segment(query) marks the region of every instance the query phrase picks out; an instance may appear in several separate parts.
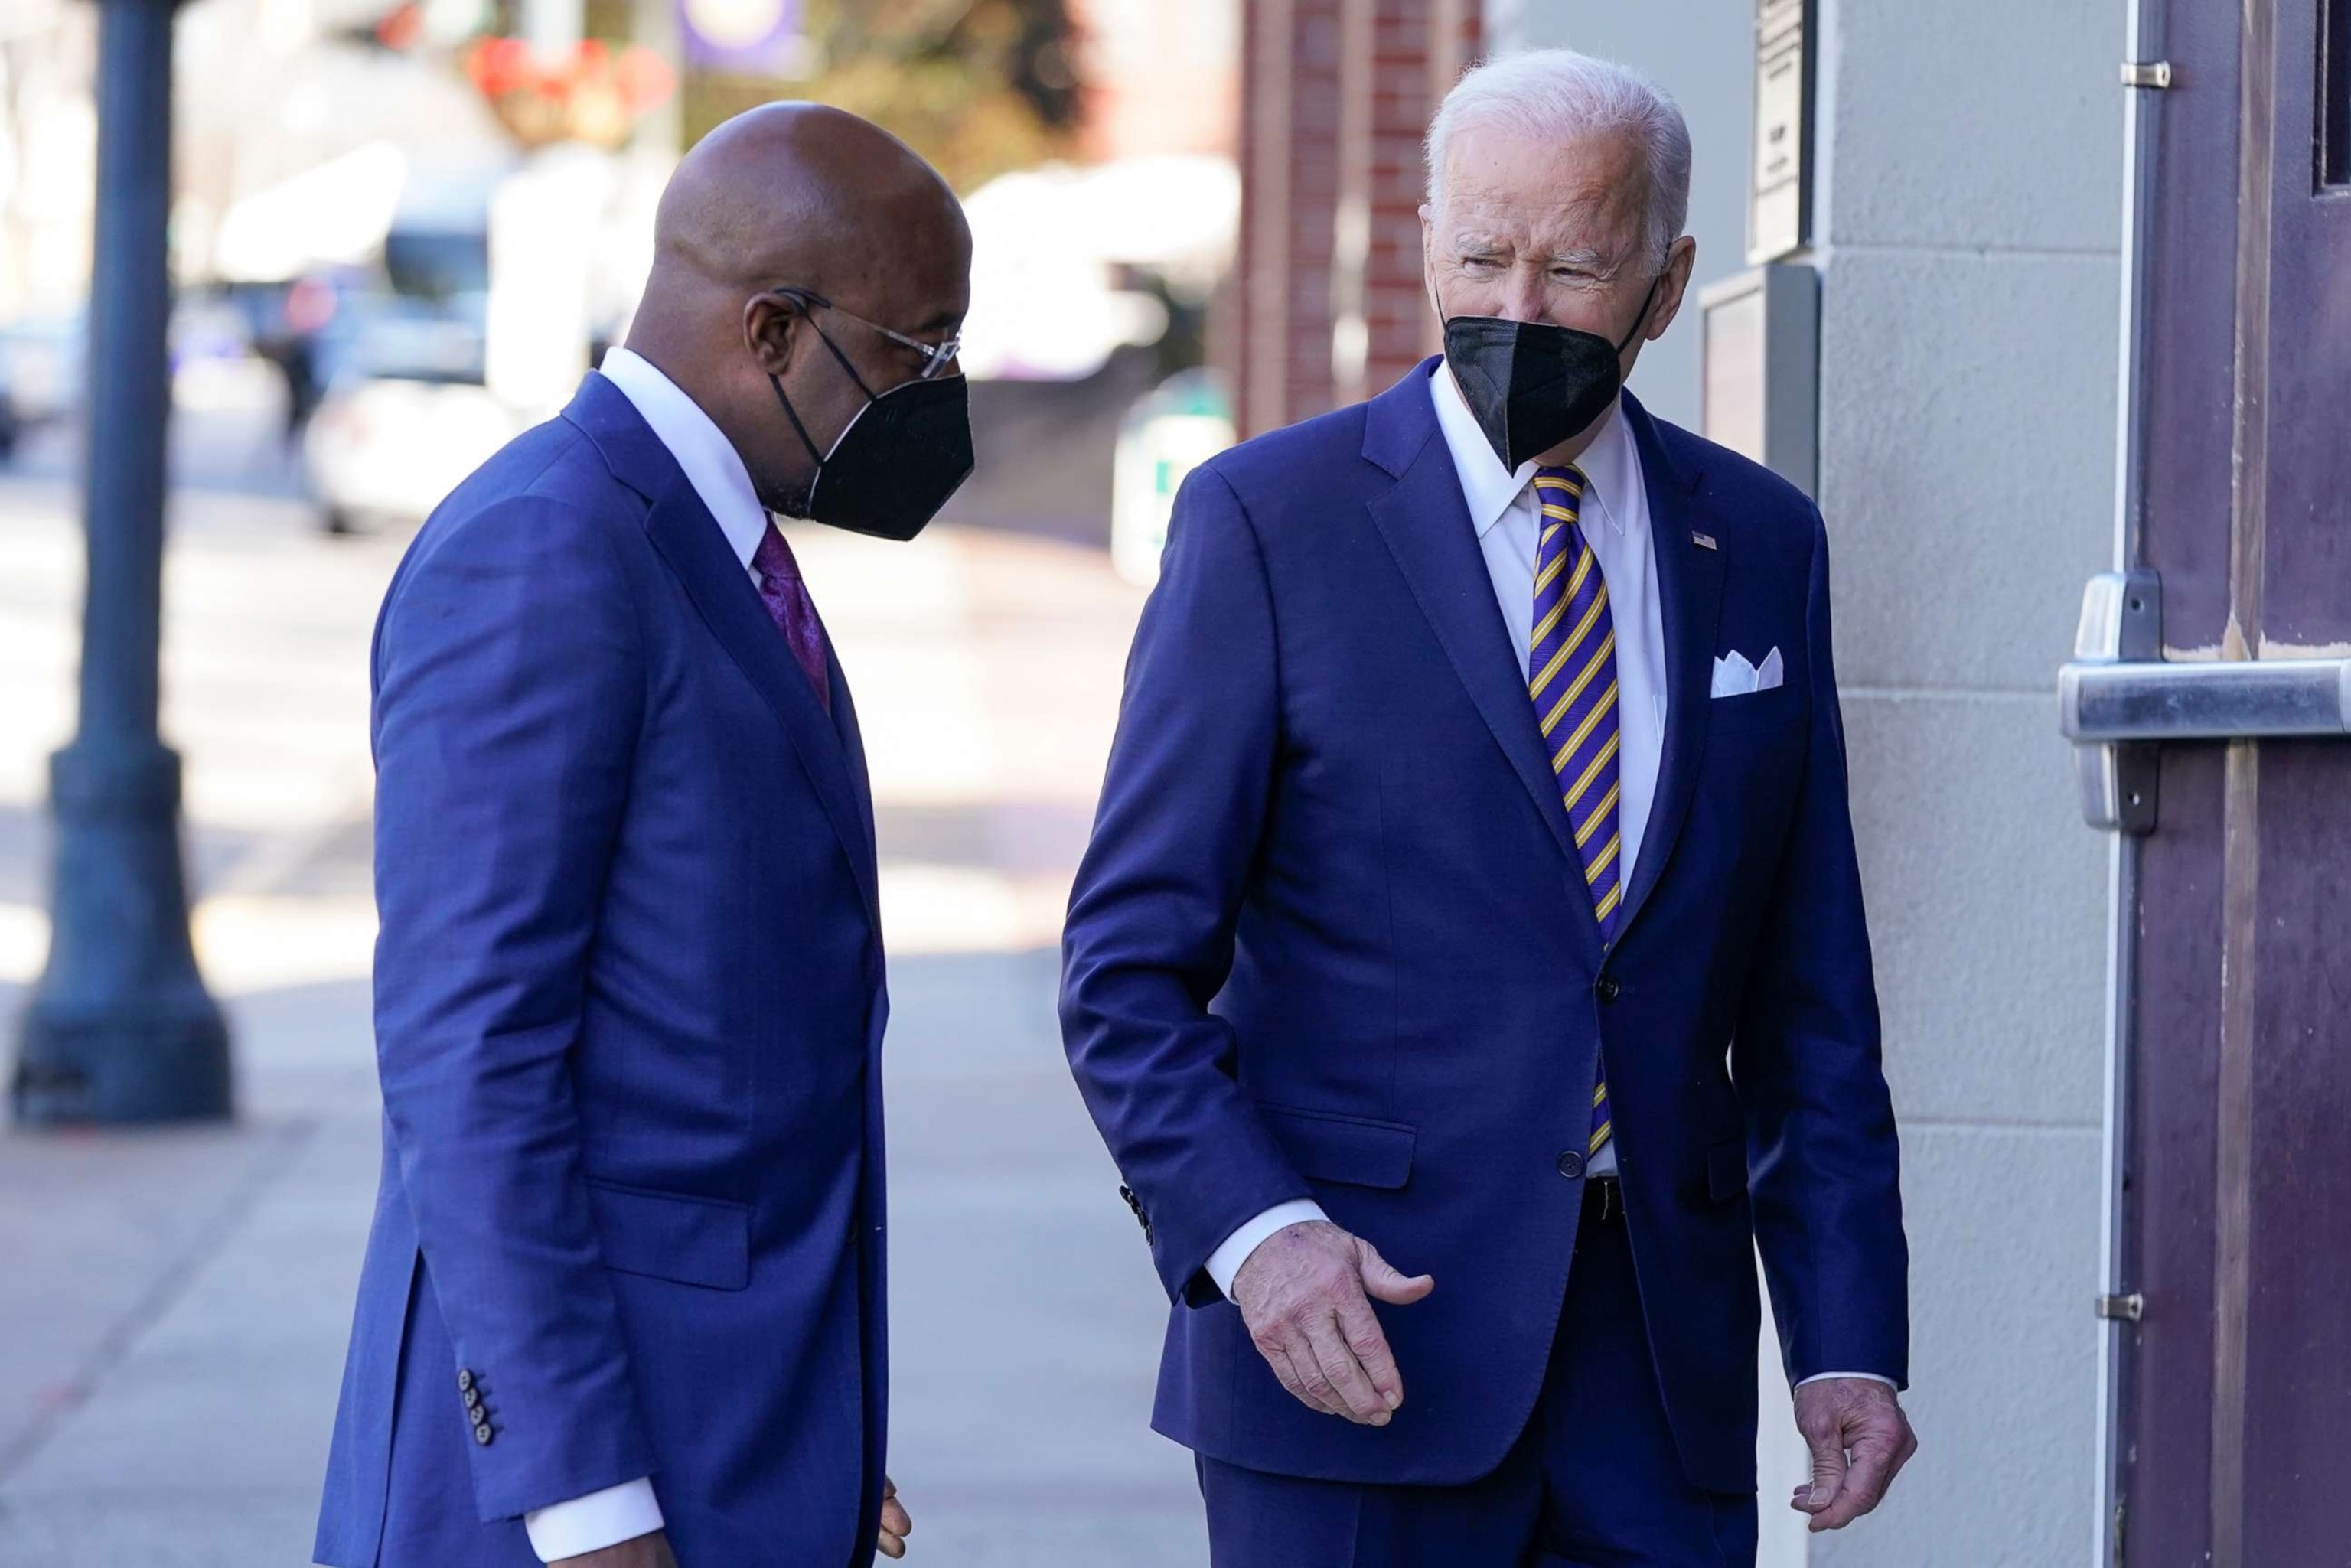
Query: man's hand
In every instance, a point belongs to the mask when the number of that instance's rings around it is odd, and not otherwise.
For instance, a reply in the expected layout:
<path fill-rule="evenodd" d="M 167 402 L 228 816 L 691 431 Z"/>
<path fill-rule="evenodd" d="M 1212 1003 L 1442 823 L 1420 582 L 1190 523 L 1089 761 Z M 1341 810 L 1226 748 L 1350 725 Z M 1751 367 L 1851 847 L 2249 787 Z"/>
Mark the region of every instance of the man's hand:
<path fill-rule="evenodd" d="M 551 1568 L 679 1568 L 663 1531 L 642 1536 L 590 1552 L 559 1560 Z"/>
<path fill-rule="evenodd" d="M 1791 1507 L 1810 1516 L 1812 1532 L 1839 1530 L 1878 1507 L 1895 1478 L 1917 1449 L 1916 1437 L 1892 1388 L 1872 1380 L 1834 1378 L 1804 1385 L 1794 1392 L 1796 1423 L 1813 1455 L 1813 1479 L 1795 1490 Z"/>
<path fill-rule="evenodd" d="M 1311 1220 L 1286 1227 L 1258 1246 L 1233 1278 L 1233 1293 L 1256 1345 L 1284 1387 L 1308 1407 L 1375 1427 L 1384 1426 L 1404 1400 L 1402 1378 L 1366 1295 L 1397 1306 L 1419 1301 L 1435 1288 L 1430 1276 L 1406 1278 L 1386 1262 L 1370 1244 L 1327 1221 Z"/>
<path fill-rule="evenodd" d="M 906 1552 L 906 1537 L 912 1533 L 913 1521 L 899 1500 L 894 1483 L 885 1476 L 878 1548 L 882 1555 L 893 1560 L 903 1558 Z"/>

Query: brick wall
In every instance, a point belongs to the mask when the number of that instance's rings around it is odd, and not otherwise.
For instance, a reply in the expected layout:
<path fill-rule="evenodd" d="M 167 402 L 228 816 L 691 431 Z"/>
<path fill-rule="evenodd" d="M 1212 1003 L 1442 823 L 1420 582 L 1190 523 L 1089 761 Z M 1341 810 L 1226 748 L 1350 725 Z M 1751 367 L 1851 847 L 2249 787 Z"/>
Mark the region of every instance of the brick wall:
<path fill-rule="evenodd" d="M 1478 0 L 1244 0 L 1240 158 L 1245 196 L 1236 277 L 1216 334 L 1245 434 L 1259 433 L 1375 393 L 1435 347 L 1437 334 L 1425 298 L 1417 210 L 1421 197 L 1420 141 L 1437 99 L 1478 53 Z"/>

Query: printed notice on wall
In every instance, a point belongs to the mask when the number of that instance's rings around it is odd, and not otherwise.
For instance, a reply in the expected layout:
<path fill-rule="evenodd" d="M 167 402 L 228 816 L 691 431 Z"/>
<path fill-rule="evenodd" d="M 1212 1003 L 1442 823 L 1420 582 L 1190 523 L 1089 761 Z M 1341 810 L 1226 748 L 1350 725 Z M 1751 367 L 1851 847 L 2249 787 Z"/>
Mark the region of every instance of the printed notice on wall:
<path fill-rule="evenodd" d="M 1780 258 L 1803 247 L 1809 241 L 1811 122 L 1808 0 L 1758 0 L 1756 28 L 1756 115 L 1748 230 L 1748 262 L 1753 266 Z"/>

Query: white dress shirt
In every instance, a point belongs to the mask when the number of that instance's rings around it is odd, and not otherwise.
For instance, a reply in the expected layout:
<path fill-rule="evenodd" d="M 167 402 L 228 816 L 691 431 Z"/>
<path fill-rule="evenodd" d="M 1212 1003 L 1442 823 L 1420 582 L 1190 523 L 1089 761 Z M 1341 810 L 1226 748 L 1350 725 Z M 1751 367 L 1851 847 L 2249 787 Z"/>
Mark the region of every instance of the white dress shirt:
<path fill-rule="evenodd" d="M 1636 869 L 1660 771 L 1668 705 L 1663 614 L 1644 472 L 1635 441 L 1619 402 L 1577 462 L 1586 480 L 1578 522 L 1604 577 L 1617 640 L 1621 863 Z M 1432 400 L 1523 678 L 1530 674 L 1540 507 L 1531 482 L 1539 465 L 1531 460 L 1513 471 L 1505 469 L 1463 398 L 1448 367 L 1441 363 L 1429 380 Z M 1233 1279 L 1256 1247 L 1288 1225 L 1327 1218 L 1317 1203 L 1299 1199 L 1271 1207 L 1239 1228 L 1213 1253 L 1207 1266 L 1210 1278 L 1229 1299 Z M 1616 1143 L 1611 1138 L 1590 1162 L 1591 1176 L 1614 1176 L 1618 1169 Z M 1829 1373 L 1804 1381 L 1850 1375 L 1891 1383 L 1875 1375 Z"/>
<path fill-rule="evenodd" d="M 677 463 L 756 583 L 760 574 L 750 564 L 770 518 L 758 499 L 746 466 L 729 441 L 699 406 L 648 361 L 622 347 L 609 350 L 600 371 L 625 395 Z M 543 1563 L 591 1552 L 662 1529 L 665 1522 L 649 1477 L 640 1479 L 525 1514 L 525 1526 L 533 1551 Z"/>

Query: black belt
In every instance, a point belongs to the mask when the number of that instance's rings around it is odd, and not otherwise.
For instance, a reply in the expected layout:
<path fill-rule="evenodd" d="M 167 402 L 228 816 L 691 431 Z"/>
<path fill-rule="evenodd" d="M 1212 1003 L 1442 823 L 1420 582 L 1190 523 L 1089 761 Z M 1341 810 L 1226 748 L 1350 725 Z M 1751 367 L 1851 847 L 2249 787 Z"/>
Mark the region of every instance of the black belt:
<path fill-rule="evenodd" d="M 1583 1197 L 1583 1211 L 1585 1218 L 1606 1224 L 1621 1223 L 1625 1211 L 1620 1180 L 1612 1175 L 1587 1178 Z"/>

